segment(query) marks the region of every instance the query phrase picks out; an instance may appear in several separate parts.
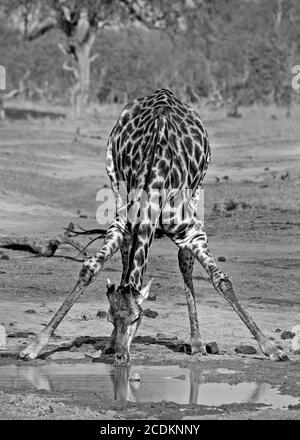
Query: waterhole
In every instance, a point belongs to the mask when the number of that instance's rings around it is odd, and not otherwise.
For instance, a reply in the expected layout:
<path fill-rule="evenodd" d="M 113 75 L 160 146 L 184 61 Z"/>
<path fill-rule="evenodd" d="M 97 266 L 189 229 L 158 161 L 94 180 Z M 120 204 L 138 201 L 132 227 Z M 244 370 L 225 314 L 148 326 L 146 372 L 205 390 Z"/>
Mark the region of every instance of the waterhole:
<path fill-rule="evenodd" d="M 84 363 L 80 364 L 51 364 L 43 366 L 22 366 L 8 365 L 0 367 L 0 387 L 18 390 L 45 390 L 49 392 L 62 392 L 85 393 L 104 395 L 120 401 L 148 402 L 172 401 L 181 404 L 194 403 L 209 406 L 219 406 L 225 404 L 239 404 L 243 403 L 266 404 L 273 408 L 285 408 L 289 405 L 295 405 L 300 403 L 300 399 L 292 396 L 280 394 L 279 390 L 266 383 L 242 382 L 234 385 L 223 382 L 207 382 L 207 375 L 197 371 L 175 366 L 135 366 L 130 369 L 123 367 L 115 368 L 111 365 L 96 363 Z M 235 370 L 220 369 L 219 373 L 234 374 Z M 132 375 L 136 378 L 138 372 L 139 380 L 131 380 Z"/>

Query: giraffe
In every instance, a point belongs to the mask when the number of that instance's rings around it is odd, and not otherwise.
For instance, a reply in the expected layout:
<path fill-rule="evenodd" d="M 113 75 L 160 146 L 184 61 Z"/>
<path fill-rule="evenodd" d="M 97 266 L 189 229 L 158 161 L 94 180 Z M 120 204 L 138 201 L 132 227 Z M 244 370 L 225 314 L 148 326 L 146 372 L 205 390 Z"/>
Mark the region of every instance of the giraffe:
<path fill-rule="evenodd" d="M 158 89 L 151 95 L 133 100 L 126 105 L 112 131 L 107 144 L 106 166 L 116 204 L 115 216 L 107 231 L 102 247 L 95 255 L 84 262 L 77 283 L 47 326 L 19 355 L 23 358 L 35 359 L 48 343 L 52 334 L 65 315 L 84 290 L 102 269 L 104 264 L 120 249 L 123 267 L 120 286 L 116 289 L 109 281 L 107 287 L 107 295 L 109 302 L 108 318 L 114 326 L 110 340 L 105 349 L 106 353 L 115 352 L 115 365 L 130 365 L 130 346 L 142 319 L 142 303 L 149 294 L 151 281 L 143 288 L 143 279 L 154 234 L 157 226 L 163 229 L 165 233 L 179 248 L 178 255 L 179 267 L 184 280 L 191 332 L 190 338 L 192 355 L 205 355 L 206 351 L 200 335 L 192 276 L 195 259 L 201 264 L 208 274 L 216 291 L 226 299 L 256 339 L 262 352 L 272 360 L 289 360 L 283 351 L 267 338 L 241 304 L 235 294 L 231 279 L 217 265 L 208 248 L 207 238 L 203 224 L 197 214 L 197 205 L 199 198 L 199 190 L 205 175 L 211 156 L 211 152 L 207 133 L 197 113 L 188 105 L 182 102 L 168 89 Z M 122 196 L 122 184 L 126 191 L 126 197 Z"/>

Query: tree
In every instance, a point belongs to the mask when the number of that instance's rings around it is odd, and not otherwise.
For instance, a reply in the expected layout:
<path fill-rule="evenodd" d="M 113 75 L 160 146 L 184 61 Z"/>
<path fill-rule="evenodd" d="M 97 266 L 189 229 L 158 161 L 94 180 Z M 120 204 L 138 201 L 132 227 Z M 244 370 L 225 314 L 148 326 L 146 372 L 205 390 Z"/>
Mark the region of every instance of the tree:
<path fill-rule="evenodd" d="M 120 28 L 130 22 L 137 22 L 152 29 L 167 30 L 177 26 L 185 8 L 190 8 L 189 0 L 61 0 L 1 0 L 0 4 L 15 24 L 17 23 L 25 38 L 31 41 L 38 38 L 53 29 L 59 29 L 65 36 L 65 43 L 58 45 L 66 58 L 62 68 L 71 72 L 75 81 L 72 92 L 72 105 L 78 118 L 82 114 L 88 102 L 90 87 L 90 73 L 91 63 L 97 58 L 99 54 L 91 54 L 98 33 L 107 26 Z"/>

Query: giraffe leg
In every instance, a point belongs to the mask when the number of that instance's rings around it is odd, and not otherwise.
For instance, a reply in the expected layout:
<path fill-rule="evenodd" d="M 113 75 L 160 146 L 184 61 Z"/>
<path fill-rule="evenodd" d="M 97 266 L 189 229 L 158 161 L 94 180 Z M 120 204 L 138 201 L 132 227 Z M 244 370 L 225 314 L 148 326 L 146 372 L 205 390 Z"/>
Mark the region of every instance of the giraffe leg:
<path fill-rule="evenodd" d="M 235 294 L 231 280 L 217 265 L 207 247 L 207 238 L 200 221 L 187 227 L 185 231 L 182 232 L 173 238 L 174 242 L 181 248 L 188 249 L 192 252 L 193 256 L 200 262 L 211 278 L 213 285 L 219 294 L 223 296 L 227 300 L 243 322 L 244 322 L 257 341 L 262 352 L 272 360 L 277 361 L 286 361 L 288 358 L 281 349 L 276 346 L 270 339 L 266 337 L 249 314 L 245 310 Z"/>
<path fill-rule="evenodd" d="M 122 268 L 121 283 L 122 285 L 125 280 L 125 279 L 127 272 L 129 256 L 129 252 L 130 238 L 128 235 L 124 235 L 124 239 L 122 245 L 120 249 L 121 253 L 122 261 Z"/>
<path fill-rule="evenodd" d="M 179 249 L 178 256 L 179 267 L 183 277 L 185 285 L 185 290 L 187 303 L 190 322 L 191 332 L 191 346 L 192 354 L 200 353 L 205 355 L 207 354 L 204 346 L 201 340 L 200 336 L 196 305 L 194 289 L 192 278 L 192 275 L 194 263 L 194 257 L 191 252 L 187 249 Z"/>
<path fill-rule="evenodd" d="M 129 238 L 128 236 L 124 234 L 123 242 L 121 248 L 120 248 L 122 260 L 122 264 L 123 270 L 122 268 L 121 284 L 123 283 L 127 272 L 128 263 L 129 251 Z M 111 354 L 115 353 L 116 332 L 114 328 L 113 330 L 109 341 L 106 345 L 104 351 L 105 354 Z"/>
<path fill-rule="evenodd" d="M 95 276 L 99 273 L 103 266 L 103 264 L 111 258 L 119 248 L 123 240 L 123 225 L 119 218 L 116 218 L 109 228 L 102 246 L 99 252 L 96 253 L 94 257 L 90 258 L 84 262 L 83 267 L 80 272 L 78 281 L 72 291 L 67 296 L 62 304 L 49 323 L 25 349 L 20 353 L 20 357 L 26 359 L 33 359 L 37 358 L 41 350 L 47 346 L 52 335 L 59 324 L 73 305 L 78 299 L 85 289 L 90 283 Z"/>

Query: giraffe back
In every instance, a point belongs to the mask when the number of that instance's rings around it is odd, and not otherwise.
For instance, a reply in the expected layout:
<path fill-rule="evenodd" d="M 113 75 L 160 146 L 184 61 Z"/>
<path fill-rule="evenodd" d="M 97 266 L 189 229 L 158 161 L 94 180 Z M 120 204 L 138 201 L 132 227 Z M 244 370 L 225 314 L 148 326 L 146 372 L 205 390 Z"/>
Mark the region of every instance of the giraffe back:
<path fill-rule="evenodd" d="M 210 158 L 210 149 L 207 134 L 199 116 L 191 107 L 177 99 L 173 93 L 165 89 L 159 89 L 151 95 L 131 101 L 124 108 L 118 121 L 111 132 L 107 148 L 107 171 L 112 183 L 113 190 L 118 194 L 120 182 L 125 182 L 127 194 L 145 184 L 145 177 L 147 174 L 147 187 L 170 190 L 190 189 L 192 192 L 196 191 L 204 177 Z"/>

